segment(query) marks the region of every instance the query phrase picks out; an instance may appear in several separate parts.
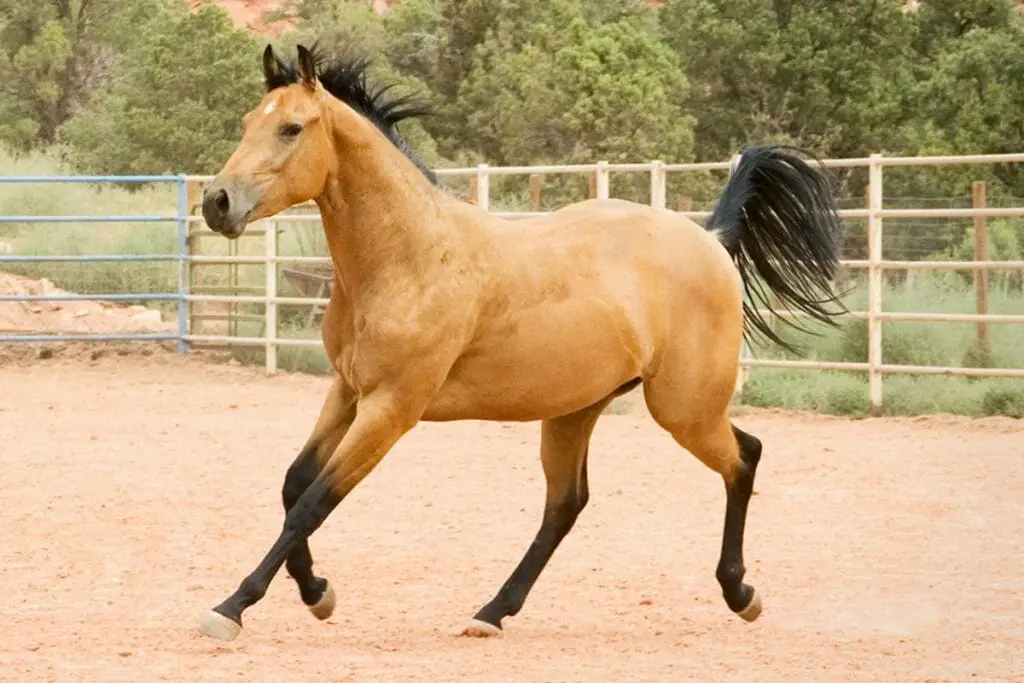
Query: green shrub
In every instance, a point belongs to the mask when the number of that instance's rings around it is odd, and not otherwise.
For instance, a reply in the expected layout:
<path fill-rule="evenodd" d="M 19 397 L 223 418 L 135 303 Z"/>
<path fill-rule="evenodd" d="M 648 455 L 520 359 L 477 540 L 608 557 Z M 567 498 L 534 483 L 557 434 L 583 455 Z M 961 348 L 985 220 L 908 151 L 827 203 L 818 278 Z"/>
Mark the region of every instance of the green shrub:
<path fill-rule="evenodd" d="M 1002 415 L 1017 418 L 1024 418 L 1024 384 L 1021 380 L 991 383 L 985 390 L 982 397 L 981 410 L 984 415 L 989 416 Z"/>
<path fill-rule="evenodd" d="M 960 377 L 932 376 L 894 376 L 885 377 L 883 397 L 883 414 L 889 416 L 911 416 L 946 413 L 975 417 L 987 415 L 1001 415 L 1019 418 L 1024 416 L 1024 383 L 1019 380 L 972 379 Z M 742 405 L 761 407 L 778 407 L 794 410 L 809 410 L 841 416 L 860 417 L 868 414 L 868 384 L 866 375 L 858 373 L 823 372 L 754 367 L 740 397 Z"/>

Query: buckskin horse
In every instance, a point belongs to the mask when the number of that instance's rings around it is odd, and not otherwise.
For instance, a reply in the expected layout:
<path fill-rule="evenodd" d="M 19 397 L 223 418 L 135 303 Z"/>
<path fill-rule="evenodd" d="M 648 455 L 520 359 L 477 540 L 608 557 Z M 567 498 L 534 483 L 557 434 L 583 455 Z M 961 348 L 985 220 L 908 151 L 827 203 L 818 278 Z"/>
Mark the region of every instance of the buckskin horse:
<path fill-rule="evenodd" d="M 587 448 L 597 419 L 614 398 L 641 385 L 650 415 L 676 442 L 723 478 L 727 496 L 717 576 L 727 606 L 747 622 L 757 619 L 763 606 L 755 589 L 744 583 L 743 538 L 747 509 L 763 444 L 731 423 L 728 413 L 744 337 L 757 334 L 789 347 L 767 323 L 756 301 L 772 310 L 770 296 L 811 318 L 834 324 L 832 278 L 838 266 L 838 218 L 828 177 L 787 146 L 753 146 L 744 150 L 704 227 L 673 211 L 615 199 L 581 201 L 537 219 L 506 221 L 446 192 L 399 138 L 396 123 L 424 112 L 415 101 L 366 82 L 366 60 L 334 57 L 299 45 L 295 62 L 283 62 L 268 45 L 262 61 L 267 93 L 244 118 L 241 142 L 204 193 L 202 211 L 208 228 L 233 240 L 250 224 L 312 199 L 318 205 L 333 265 L 333 289 L 322 320 L 322 343 L 336 374 L 313 430 L 284 478 L 284 527 L 264 558 L 231 595 L 203 618 L 201 633 L 228 641 L 240 634 L 243 611 L 259 601 L 283 564 L 297 584 L 302 600 L 321 621 L 332 614 L 337 596 L 327 581 L 315 575 L 307 539 L 346 496 L 419 421 L 542 421 L 540 457 L 546 480 L 546 502 L 539 531 L 509 578 L 462 632 L 475 637 L 500 634 L 503 619 L 518 613 L 539 575 L 588 502 Z"/>

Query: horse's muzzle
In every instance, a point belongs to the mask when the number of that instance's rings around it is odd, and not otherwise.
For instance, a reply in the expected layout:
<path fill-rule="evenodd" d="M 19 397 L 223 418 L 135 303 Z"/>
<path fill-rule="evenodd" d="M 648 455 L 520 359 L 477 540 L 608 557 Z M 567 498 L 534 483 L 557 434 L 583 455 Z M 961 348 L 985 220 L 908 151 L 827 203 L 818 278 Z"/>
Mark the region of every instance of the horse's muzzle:
<path fill-rule="evenodd" d="M 203 216 L 206 223 L 211 230 L 231 239 L 239 237 L 244 231 L 255 204 L 251 197 L 252 193 L 243 188 L 215 182 L 204 191 L 202 207 Z"/>

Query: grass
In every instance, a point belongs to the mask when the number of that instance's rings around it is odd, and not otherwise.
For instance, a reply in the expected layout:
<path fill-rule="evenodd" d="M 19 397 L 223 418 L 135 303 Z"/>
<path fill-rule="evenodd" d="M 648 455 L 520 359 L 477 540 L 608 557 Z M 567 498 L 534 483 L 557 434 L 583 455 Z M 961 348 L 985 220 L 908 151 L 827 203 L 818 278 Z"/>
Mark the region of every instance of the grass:
<path fill-rule="evenodd" d="M 8 244 L 12 253 L 19 255 L 82 255 L 135 254 L 173 255 L 176 249 L 177 234 L 176 223 L 8 223 L 0 224 L 0 241 Z M 0 183 L 0 215 L 122 215 L 173 216 L 176 211 L 176 191 L 173 184 L 153 184 L 133 190 L 118 186 L 101 184 Z M 4 264 L 4 270 L 32 277 L 46 277 L 59 287 L 78 293 L 168 293 L 177 291 L 177 272 L 175 263 L 113 263 Z M 0 154 L 0 176 L 48 176 L 71 174 L 52 154 L 12 158 Z"/>
<path fill-rule="evenodd" d="M 892 364 L 1024 368 L 1024 333 L 1019 325 L 990 325 L 991 354 L 980 353 L 974 323 L 886 323 L 883 329 L 883 362 Z M 175 215 L 177 190 L 171 183 L 130 190 L 120 186 L 24 184 L 0 184 L 0 215 Z M 177 238 L 175 224 L 126 223 L 122 224 L 74 223 L 66 224 L 0 224 L 0 243 L 8 243 L 15 254 L 174 254 Z M 992 415 L 1024 416 L 1024 381 L 887 375 L 884 381 L 884 413 L 892 415 L 915 415 L 942 412 L 973 416 Z M 867 414 L 867 379 L 865 373 L 800 371 L 754 367 L 741 397 L 743 404 L 819 411 L 833 414 L 857 416 Z M 50 279 L 59 287 L 78 293 L 176 292 L 177 274 L 174 263 L 4 264 L 3 270 Z M 974 313 L 975 299 L 970 284 L 956 274 L 919 272 L 912 283 L 889 283 L 883 297 L 886 311 Z M 867 322 L 847 318 L 839 329 L 818 329 L 819 337 L 786 331 L 787 336 L 807 349 L 800 357 L 829 361 L 866 362 L 868 349 Z M 307 222 L 280 220 L 279 254 L 288 255 L 323 255 L 327 252 L 319 225 Z M 7 175 L 69 175 L 55 156 L 6 157 L 0 154 L 0 173 Z M 281 347 L 278 364 L 283 369 L 314 373 L 329 373 L 329 362 L 320 348 Z M 988 291 L 991 313 L 1024 314 L 1024 292 L 995 277 Z M 250 236 L 231 243 L 219 237 L 202 237 L 203 254 L 263 255 L 263 237 Z M 306 307 L 281 307 L 279 337 L 319 338 L 319 328 L 305 328 Z M 223 285 L 229 282 L 227 265 L 197 267 L 197 283 Z M 237 266 L 237 285 L 263 288 L 263 265 Z M 263 347 L 236 347 L 233 354 L 241 362 L 263 364 Z M 866 310 L 866 288 L 861 282 L 845 300 L 852 310 Z M 262 336 L 259 323 L 239 322 L 237 335 Z M 774 347 L 755 348 L 756 358 L 787 357 Z M 512 196 L 501 208 L 525 208 L 527 197 Z M 262 314 L 262 305 L 242 305 L 240 311 Z M 282 277 L 278 291 L 285 295 L 296 295 Z"/>
<path fill-rule="evenodd" d="M 1011 379 L 973 379 L 953 377 L 887 375 L 884 382 L 882 415 L 907 416 L 947 413 L 975 417 L 1000 415 L 1024 419 L 1024 381 Z M 781 407 L 794 410 L 807 410 L 842 416 L 861 417 L 868 415 L 868 385 L 866 377 L 849 373 L 818 372 L 763 368 L 754 370 L 749 381 L 745 384 L 741 398 L 742 404 L 760 407 Z"/>
<path fill-rule="evenodd" d="M 331 372 L 331 365 L 322 347 L 278 346 L 278 366 L 281 370 L 323 375 Z M 242 364 L 265 365 L 265 346 L 240 346 L 233 349 L 232 356 Z M 278 337 L 282 339 L 320 339 L 320 331 L 318 327 L 310 328 L 295 324 L 283 324 L 278 331 Z M 238 326 L 237 337 L 263 337 L 263 325 L 250 321 L 241 321 Z"/>
<path fill-rule="evenodd" d="M 177 250 L 177 224 L 172 221 L 156 223 L 143 222 L 103 223 L 85 221 L 66 223 L 0 223 L 0 254 L 8 250 L 17 255 L 174 255 Z M 130 187 L 98 183 L 0 183 L 0 215 L 68 216 L 77 215 L 175 216 L 177 212 L 177 185 L 170 183 Z M 5 263 L 2 270 L 35 278 L 45 277 L 62 289 L 81 294 L 120 293 L 174 293 L 178 291 L 177 263 L 171 262 L 114 262 L 106 263 Z M 281 221 L 279 252 L 283 255 L 302 255 L 326 253 L 320 228 L 307 222 Z M 0 153 L 0 176 L 64 176 L 73 174 L 53 153 L 14 157 Z M 233 245 L 218 236 L 201 236 L 204 255 L 225 255 L 234 247 L 239 255 L 263 255 L 263 237 L 243 238 Z M 229 280 L 228 266 L 195 266 L 199 285 L 226 285 Z M 263 265 L 238 266 L 237 285 L 263 287 Z M 173 308 L 174 302 L 152 302 L 153 307 Z M 278 288 L 283 294 L 289 291 L 282 278 Z"/>
<path fill-rule="evenodd" d="M 1024 335 L 1019 324 L 993 324 L 989 326 L 990 352 L 981 353 L 975 323 L 919 322 L 885 322 L 882 335 L 882 359 L 885 364 L 1010 368 L 1024 368 Z M 887 374 L 883 382 L 883 415 L 917 415 L 943 412 L 971 416 L 1003 415 L 1024 418 L 1024 379 L 985 379 L 944 376 L 914 376 Z M 773 368 L 752 368 L 741 398 L 748 405 L 819 411 L 836 415 L 861 416 L 868 412 L 868 380 L 865 372 L 819 372 Z M 975 291 L 951 274 L 921 274 L 910 284 L 890 284 L 883 295 L 884 311 L 905 312 L 975 313 Z M 868 353 L 868 326 L 865 320 L 846 319 L 838 329 L 815 327 L 816 336 L 787 331 L 784 337 L 801 345 L 806 350 L 802 357 L 820 361 L 867 362 Z M 989 289 L 989 312 L 995 314 L 1024 314 L 1024 293 L 1007 285 Z M 866 310 L 866 290 L 861 285 L 844 301 L 850 310 Z M 755 358 L 783 358 L 789 356 L 771 347 L 754 348 Z"/>

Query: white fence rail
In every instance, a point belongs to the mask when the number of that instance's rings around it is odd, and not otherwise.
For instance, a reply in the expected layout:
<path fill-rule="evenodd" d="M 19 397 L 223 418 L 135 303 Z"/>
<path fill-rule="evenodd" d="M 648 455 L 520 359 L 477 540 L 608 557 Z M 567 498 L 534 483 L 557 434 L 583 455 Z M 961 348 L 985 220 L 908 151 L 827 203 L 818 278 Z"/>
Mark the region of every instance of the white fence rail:
<path fill-rule="evenodd" d="M 868 320 L 868 359 L 863 363 L 752 359 L 744 349 L 740 387 L 750 367 L 764 367 L 865 372 L 868 376 L 870 408 L 874 414 L 880 411 L 883 399 L 883 375 L 894 374 L 1024 378 L 1024 368 L 983 368 L 943 367 L 885 364 L 882 357 L 883 323 L 898 321 L 975 323 L 990 324 L 1024 324 L 1024 315 L 901 313 L 883 311 L 883 273 L 888 270 L 969 270 L 981 273 L 996 269 L 1024 270 L 1024 261 L 924 261 L 884 260 L 882 246 L 884 219 L 931 218 L 993 218 L 1024 217 L 1024 206 L 1008 208 L 886 209 L 883 205 L 883 169 L 891 167 L 1024 163 L 1024 153 L 1016 154 L 915 157 L 888 157 L 878 154 L 860 158 L 822 160 L 828 168 L 868 168 L 867 209 L 840 210 L 840 217 L 867 220 L 867 260 L 843 260 L 845 268 L 867 270 L 868 310 L 851 312 L 850 317 Z M 263 264 L 266 268 L 265 295 L 220 295 L 188 294 L 188 302 L 254 303 L 265 305 L 264 336 L 246 337 L 227 335 L 188 335 L 189 342 L 265 347 L 267 373 L 277 371 L 279 346 L 320 347 L 320 340 L 279 338 L 277 334 L 278 306 L 285 305 L 324 306 L 328 299 L 277 296 L 277 265 L 282 264 L 330 264 L 329 257 L 278 256 L 276 219 L 266 219 L 264 256 L 192 256 L 190 264 Z M 484 164 L 473 168 L 436 169 L 440 178 L 466 176 L 473 180 L 473 201 L 484 210 L 490 209 L 490 177 L 500 175 L 592 174 L 598 199 L 610 197 L 610 174 L 617 172 L 644 172 L 650 174 L 650 201 L 653 206 L 665 207 L 667 174 L 690 171 L 730 170 L 736 161 L 736 157 L 729 161 L 705 163 L 666 164 L 658 160 L 647 163 L 610 163 L 603 161 L 593 164 L 549 166 L 494 167 Z M 320 222 L 319 214 L 285 214 L 280 219 Z M 513 219 L 546 214 L 541 211 L 492 213 Z M 686 216 L 703 219 L 709 211 L 679 211 Z M 189 176 L 189 182 L 208 183 L 210 176 Z M 198 216 L 190 216 L 192 223 L 203 220 Z"/>

